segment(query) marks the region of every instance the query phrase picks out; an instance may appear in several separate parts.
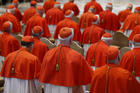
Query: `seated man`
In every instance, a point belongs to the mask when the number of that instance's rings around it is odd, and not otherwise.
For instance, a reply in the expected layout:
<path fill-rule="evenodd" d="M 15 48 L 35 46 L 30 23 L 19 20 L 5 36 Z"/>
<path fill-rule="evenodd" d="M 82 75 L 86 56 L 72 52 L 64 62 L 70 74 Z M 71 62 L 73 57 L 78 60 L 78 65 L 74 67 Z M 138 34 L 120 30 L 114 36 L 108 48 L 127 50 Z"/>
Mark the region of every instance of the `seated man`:
<path fill-rule="evenodd" d="M 45 93 L 83 93 L 83 91 L 81 87 L 82 85 L 86 85 L 90 83 L 92 77 L 91 76 L 91 75 L 93 71 L 83 57 L 83 56 L 74 50 L 70 48 L 70 47 L 74 33 L 73 29 L 66 27 L 65 27 L 60 30 L 59 35 L 60 44 L 55 48 L 47 52 L 43 60 L 43 64 L 42 65 L 40 79 L 39 77 L 40 82 L 45 83 Z"/>

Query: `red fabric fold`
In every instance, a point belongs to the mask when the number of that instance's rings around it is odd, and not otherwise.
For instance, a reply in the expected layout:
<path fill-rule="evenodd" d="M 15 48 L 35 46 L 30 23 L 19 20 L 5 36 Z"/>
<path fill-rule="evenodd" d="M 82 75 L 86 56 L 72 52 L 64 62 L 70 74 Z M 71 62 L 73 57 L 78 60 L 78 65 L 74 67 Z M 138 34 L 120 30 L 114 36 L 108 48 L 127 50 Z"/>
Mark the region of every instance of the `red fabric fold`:
<path fill-rule="evenodd" d="M 107 75 L 106 72 L 107 74 L 107 65 L 106 65 L 104 66 L 103 66 L 99 68 L 94 72 L 93 77 L 91 83 L 90 92 L 88 93 L 106 93 L 106 89 L 107 89 L 107 93 L 123 93 L 121 92 L 126 93 L 139 93 L 140 91 L 140 85 L 137 81 L 132 75 L 132 74 L 128 72 L 129 71 L 123 69 L 118 66 L 113 65 L 109 65 L 110 67 L 108 74 L 108 83 L 106 79 Z"/>
<path fill-rule="evenodd" d="M 5 33 L 4 31 L 4 33 L 0 35 L 0 42 L 1 56 L 2 56 L 6 57 L 8 54 L 17 50 L 20 48 L 20 43 L 19 43 L 17 39 L 16 41 L 16 38 L 12 36 L 8 33 Z"/>
<path fill-rule="evenodd" d="M 79 85 L 86 85 L 90 83 L 92 77 L 91 76 L 93 72 L 92 69 L 87 63 L 84 59 L 82 55 L 66 46 L 62 46 L 60 53 L 59 60 L 59 71 L 56 71 L 56 66 L 58 53 L 59 47 L 57 47 L 47 52 L 44 58 L 41 70 L 41 74 L 39 80 L 44 83 L 47 83 L 62 86 L 67 86 L 69 87 Z"/>
<path fill-rule="evenodd" d="M 63 20 L 64 18 L 64 14 L 60 9 L 56 8 L 53 8 L 49 10 L 46 12 L 46 17 L 45 18 L 48 24 L 57 25 L 59 21 Z"/>
<path fill-rule="evenodd" d="M 82 33 L 81 43 L 83 44 L 87 44 L 92 43 L 90 44 L 98 42 L 101 38 L 104 33 L 106 33 L 103 31 L 105 30 L 96 25 L 91 25 L 93 26 L 88 27 L 85 29 L 84 30 L 83 35 Z"/>
<path fill-rule="evenodd" d="M 49 31 L 48 25 L 45 19 L 40 16 L 39 14 L 35 14 L 34 16 L 29 19 L 26 25 L 25 32 L 24 31 L 24 36 L 28 35 L 32 35 L 32 30 L 34 26 L 41 26 L 43 29 L 43 37 L 45 37 L 49 38 L 51 35 Z"/>
<path fill-rule="evenodd" d="M 39 77 L 41 64 L 37 57 L 28 52 L 27 49 L 23 48 L 21 48 L 21 49 L 12 53 L 11 53 L 7 56 L 5 61 L 4 62 L 1 72 L 1 76 L 4 77 L 11 78 L 26 79 L 26 80 L 33 79 L 37 79 Z M 11 72 L 12 66 L 14 62 L 15 68 L 15 72 L 13 75 Z M 15 57 L 16 55 L 18 51 L 19 52 L 16 58 L 15 60 Z"/>
<path fill-rule="evenodd" d="M 58 23 L 53 37 L 56 39 L 58 39 L 58 35 L 61 28 L 66 27 L 73 28 L 74 30 L 74 35 L 73 40 L 80 41 L 81 37 L 81 34 L 79 26 L 76 22 L 72 21 L 72 19 L 66 18 Z"/>

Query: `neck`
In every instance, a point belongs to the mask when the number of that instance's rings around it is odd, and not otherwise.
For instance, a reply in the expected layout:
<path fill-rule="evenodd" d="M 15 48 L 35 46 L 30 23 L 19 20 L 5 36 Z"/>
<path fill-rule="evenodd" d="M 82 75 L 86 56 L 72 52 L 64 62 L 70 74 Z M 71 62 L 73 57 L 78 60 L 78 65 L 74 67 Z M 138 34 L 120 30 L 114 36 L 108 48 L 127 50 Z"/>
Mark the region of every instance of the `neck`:
<path fill-rule="evenodd" d="M 106 11 L 112 11 L 112 9 L 108 8 L 106 8 Z"/>
<path fill-rule="evenodd" d="M 94 22 L 92 22 L 92 25 L 97 25 L 98 23 L 98 21 Z"/>
<path fill-rule="evenodd" d="M 128 8 L 126 9 L 131 11 L 133 9 L 130 8 Z"/>
<path fill-rule="evenodd" d="M 140 48 L 140 46 L 134 46 L 134 48 Z"/>
<path fill-rule="evenodd" d="M 73 3 L 75 1 L 68 1 Z"/>
<path fill-rule="evenodd" d="M 117 58 L 113 60 L 109 60 L 107 61 L 108 63 L 109 64 L 117 64 L 115 65 L 119 64 L 119 60 Z"/>
<path fill-rule="evenodd" d="M 110 44 L 110 42 L 109 44 L 107 40 L 102 40 L 105 44 L 109 46 Z"/>
<path fill-rule="evenodd" d="M 31 52 L 31 49 L 25 46 L 23 46 L 21 47 L 25 49 L 29 52 Z"/>
<path fill-rule="evenodd" d="M 9 34 L 11 33 L 9 31 L 5 31 L 2 33 Z"/>
<path fill-rule="evenodd" d="M 36 39 L 40 39 L 40 37 L 35 36 L 32 38 Z"/>
<path fill-rule="evenodd" d="M 65 41 L 60 41 L 60 44 L 66 46 L 70 46 L 71 44 L 71 42 Z"/>
<path fill-rule="evenodd" d="M 37 13 L 38 15 L 42 17 L 43 15 L 39 13 Z"/>
<path fill-rule="evenodd" d="M 67 19 L 71 19 L 72 21 L 72 18 L 70 17 L 64 17 Z"/>
<path fill-rule="evenodd" d="M 70 47 L 70 45 L 62 44 L 61 43 L 57 46 L 69 47 Z"/>

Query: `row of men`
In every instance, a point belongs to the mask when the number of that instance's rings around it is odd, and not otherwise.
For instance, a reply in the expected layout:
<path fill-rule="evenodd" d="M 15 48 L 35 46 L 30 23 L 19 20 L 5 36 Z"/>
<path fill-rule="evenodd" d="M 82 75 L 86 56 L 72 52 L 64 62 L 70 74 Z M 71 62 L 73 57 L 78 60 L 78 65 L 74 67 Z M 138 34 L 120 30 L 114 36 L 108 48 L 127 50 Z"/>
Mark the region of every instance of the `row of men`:
<path fill-rule="evenodd" d="M 127 21 L 128 20 L 132 18 L 132 16 L 126 20 L 126 22 L 125 19 L 126 19 L 128 15 L 132 14 L 131 9 L 132 11 L 133 5 L 131 4 L 129 4 L 126 9 L 127 10 L 121 11 L 118 15 L 118 16 L 112 12 L 113 7 L 112 3 L 108 3 L 106 7 L 106 10 L 103 12 L 102 6 L 94 0 L 92 0 L 86 4 L 84 8 L 84 12 L 81 17 L 80 20 L 79 25 L 80 29 L 83 29 L 91 25 L 91 21 L 90 20 L 93 15 L 98 14 L 100 19 L 99 18 L 99 23 L 100 27 L 101 27 L 111 33 L 112 31 L 112 33 L 120 29 L 120 21 L 122 24 L 125 21 L 125 24 L 123 27 L 123 30 L 132 30 L 134 26 L 139 24 L 139 15 L 137 19 L 137 13 L 134 15 L 133 16 L 136 16 L 134 25 L 130 26 L 127 26 L 132 23 Z M 51 0 L 47 0 L 44 4 L 43 7 L 45 10 L 47 23 L 50 25 L 55 25 L 61 20 L 59 20 L 56 18 L 54 18 L 56 15 L 52 15 L 52 13 L 58 14 L 57 15 L 61 14 L 63 14 L 57 11 L 59 9 L 51 9 L 57 4 L 58 7 L 61 11 L 60 7 L 60 3 L 55 1 L 56 0 L 49 1 Z M 80 12 L 78 7 L 75 3 L 74 5 L 74 0 L 69 0 L 69 2 L 65 3 L 62 10 L 64 14 L 62 15 L 64 15 L 66 11 L 70 9 L 71 10 L 74 12 L 74 16 L 75 16 L 79 15 L 79 11 Z M 135 12 L 138 12 L 139 10 L 138 6 L 135 10 Z M 50 18 L 54 20 L 58 20 L 58 22 L 51 21 Z M 111 21 L 107 20 L 109 19 L 113 20 Z M 125 32 L 126 34 L 127 36 L 127 31 Z M 28 13 L 29 15 L 31 14 L 29 13 Z M 58 12 L 53 12 L 56 11 Z M 59 19 L 59 16 L 57 16 L 58 17 Z M 24 17 L 23 20 L 24 22 Z M 115 25 L 110 25 L 113 24 Z M 49 9 L 49 13 L 48 11 Z M 28 21 L 28 18 L 27 19 Z M 129 37 L 129 34 L 128 35 Z"/>
<path fill-rule="evenodd" d="M 104 30 L 107 31 L 105 27 L 104 29 L 94 24 L 98 24 L 99 17 L 92 14 L 94 13 L 91 12 L 95 12 L 96 7 L 92 6 L 88 9 L 91 15 L 85 16 L 85 20 L 90 19 L 88 22 L 91 21 L 90 24 L 92 23 L 91 28 L 90 26 L 87 30 L 87 43 L 90 44 L 92 43 L 90 38 L 92 38 L 97 41 L 89 48 L 86 58 L 87 62 L 80 61 L 84 63 L 83 66 L 79 65 L 84 68 L 76 67 L 81 63 L 77 63 L 84 58 L 79 54 L 74 55 L 75 53 L 68 52 L 68 47 L 73 35 L 73 40 L 78 41 L 78 38 L 81 43 L 81 41 L 80 36 L 78 36 L 80 33 L 80 28 L 77 23 L 76 23 L 72 21 L 72 17 L 74 16 L 74 12 L 70 10 L 65 11 L 65 16 L 66 18 L 59 23 L 61 23 L 60 28 L 58 25 L 58 31 L 54 33 L 58 34 L 57 35 L 57 38 L 61 39 L 60 41 L 60 45 L 56 48 L 47 52 L 47 56 L 42 58 L 43 59 L 38 58 L 41 60 L 46 60 L 42 63 L 46 64 L 40 69 L 44 69 L 42 71 L 46 74 L 40 73 L 43 75 L 41 80 L 40 81 L 52 85 L 45 85 L 47 89 L 46 90 L 47 93 L 51 93 L 50 91 L 54 92 L 55 93 L 59 92 L 55 89 L 52 89 L 52 87 L 59 87 L 60 91 L 61 91 L 60 85 L 61 86 L 65 86 L 67 92 L 68 92 L 72 91 L 72 87 L 71 89 L 67 88 L 70 87 L 80 85 L 84 85 L 88 84 L 91 79 L 90 79 L 92 75 L 89 73 L 91 73 L 90 66 L 94 66 L 94 68 L 99 67 L 104 65 L 108 62 L 107 59 L 110 60 L 109 63 L 118 63 L 117 58 L 118 60 L 118 50 L 113 48 L 113 49 L 110 53 L 114 50 L 113 54 L 109 54 L 109 57 L 116 56 L 117 54 L 117 57 L 110 58 L 106 57 L 109 47 L 108 45 L 109 45 L 112 40 L 112 36 L 109 34 L 105 34 Z M 125 79 L 128 81 L 124 82 L 120 81 L 115 81 L 116 80 L 120 80 L 120 74 L 114 74 L 119 76 L 119 79 L 116 77 L 118 79 L 113 78 L 115 80 L 110 79 L 109 78 L 110 82 L 113 81 L 115 82 L 112 83 L 119 83 L 117 87 L 119 86 L 120 82 L 123 83 L 123 87 L 126 86 L 125 83 L 129 83 L 131 88 L 127 89 L 125 89 L 126 93 L 139 93 L 139 90 L 137 89 L 136 88 L 139 88 L 138 82 L 136 80 L 129 72 L 133 73 L 134 76 L 135 74 L 138 81 L 139 79 L 139 56 L 138 58 L 139 52 L 139 39 L 139 35 L 137 35 L 134 40 L 132 36 L 132 40 L 135 48 L 129 52 L 124 55 L 121 62 L 121 67 L 122 67 L 128 70 L 128 71 L 124 70 L 120 72 L 121 68 L 117 69 L 119 71 L 118 73 L 127 72 Z M 3 68 L 2 70 L 3 74 L 2 76 L 7 78 L 6 79 L 7 85 L 5 85 L 5 92 L 9 89 L 15 89 L 10 86 L 15 86 L 19 87 L 19 84 L 13 85 L 13 83 L 8 83 L 9 82 L 16 82 L 20 79 L 26 79 L 26 84 L 33 81 L 28 81 L 27 79 L 35 79 L 30 77 L 34 74 L 30 73 L 25 74 L 23 68 L 24 69 L 29 66 L 22 64 L 17 66 L 16 66 L 15 62 L 17 62 L 16 60 L 18 56 L 19 56 L 19 60 L 18 61 L 23 58 L 18 55 L 19 51 L 18 51 L 17 56 L 13 54 L 14 58 L 12 58 L 5 60 Z M 3 33 L 0 37 L 4 37 L 0 39 L 3 43 L 0 44 L 1 45 L 1 51 L 7 52 L 6 51 L 10 51 L 10 49 L 14 49 L 15 45 L 19 45 L 21 44 L 13 44 L 13 42 L 17 40 L 15 39 L 13 40 L 14 37 L 8 39 L 9 34 L 7 34 L 11 31 L 13 35 L 14 33 L 12 32 L 16 32 L 21 25 L 16 22 L 17 18 L 13 16 L 12 12 L 16 12 L 13 10 L 14 6 L 9 6 L 6 14 L 2 15 L 0 18 L 1 27 L 1 31 L 3 31 Z M 49 22 L 47 22 L 41 17 L 43 13 L 42 11 L 44 7 L 38 6 L 35 15 L 28 20 L 26 24 L 25 32 L 30 33 L 27 35 L 32 35 L 32 29 L 37 25 L 41 26 L 35 29 L 39 29 L 36 34 L 35 37 L 37 37 L 37 41 L 39 42 L 40 35 L 43 30 L 43 36 L 46 37 L 50 37 L 49 30 L 44 29 L 48 29 L 52 26 L 48 27 Z M 97 78 L 101 81 L 99 77 L 105 74 L 101 74 L 102 70 L 98 72 L 96 69 L 97 77 L 93 74 L 94 79 L 93 84 L 91 88 L 91 93 L 92 93 L 92 88 L 94 92 L 95 93 L 96 93 L 97 90 L 102 92 L 105 91 L 112 91 L 108 89 L 114 89 L 109 87 L 112 87 L 107 85 L 110 85 L 107 77 L 105 82 L 108 81 L 104 87 L 102 91 L 98 89 L 100 82 L 98 83 L 95 82 Z M 127 17 L 127 21 L 125 22 L 130 23 L 126 26 L 131 27 L 133 26 L 133 28 L 139 26 L 139 7 L 135 8 L 135 13 Z M 29 45 L 30 46 L 34 40 L 30 39 L 29 40 L 23 38 L 21 45 L 24 46 L 24 47 Z M 102 17 L 108 19 L 105 21 L 105 19 L 101 20 L 101 16 L 99 22 L 100 24 L 100 21 L 105 22 L 110 22 L 107 20 L 112 18 L 110 16 L 106 18 L 106 15 L 109 14 L 108 12 Z M 75 29 L 73 31 L 69 29 L 64 29 L 64 33 L 62 30 L 62 34 L 63 35 L 59 36 L 60 31 L 63 27 L 67 27 Z M 38 47 L 35 49 L 36 53 L 40 53 L 37 56 L 39 57 L 41 54 L 41 47 Z M 8 64 L 10 59 L 14 59 L 12 61 L 11 68 L 7 67 L 5 68 L 6 65 L 8 61 Z M 108 4 L 106 9 L 110 12 L 112 8 L 112 4 Z M 52 16 L 48 16 L 49 21 L 53 20 L 57 20 Z M 62 64 L 60 63 L 64 61 L 74 65 L 70 66 L 65 63 L 66 64 Z M 59 50 L 64 47 L 59 47 L 62 43 L 66 49 L 60 51 Z M 32 6 L 36 6 L 36 2 L 32 0 L 31 4 Z M 110 64 L 109 67 L 107 65 L 108 70 L 103 73 L 107 74 L 110 69 Z M 55 8 L 61 5 L 57 2 L 54 3 L 56 4 Z M 115 88 L 117 92 L 116 93 L 120 90 L 120 93 L 124 90 L 119 89 Z M 30 58 L 34 58 L 28 55 L 23 53 L 22 56 L 25 55 Z M 23 73 L 24 73 L 24 75 L 28 74 L 30 76 L 24 77 L 23 76 L 22 77 Z M 101 33 L 101 35 L 95 38 L 95 36 L 97 36 L 97 33 Z M 89 68 L 86 68 L 89 71 L 85 71 L 85 66 L 87 66 Z M 134 33 L 134 35 L 139 33 L 139 28 L 137 28 L 138 33 Z M 60 70 L 63 72 L 61 73 L 57 73 L 57 71 L 61 71 Z M 19 88 L 19 89 L 18 93 L 20 93 L 19 91 L 24 90 Z M 10 91 L 14 91 L 13 93 L 17 93 L 14 90 L 8 90 Z M 134 86 L 135 85 L 136 85 L 135 90 L 132 86 Z M 95 34 L 91 35 L 95 30 Z M 12 42 L 8 42 L 6 45 L 6 41 L 10 41 Z M 25 72 L 29 72 L 28 68 Z M 30 30 L 26 31 L 27 27 Z M 2 47 L 5 46 L 5 51 Z M 60 57 L 60 55 L 61 51 L 63 52 Z M 106 27 L 112 27 L 112 25 L 108 26 Z M 54 25 L 53 23 L 52 27 L 53 29 Z M 40 44 L 35 45 L 38 46 L 42 44 Z M 31 50 L 31 47 L 29 47 L 29 50 Z M 6 55 L 8 59 L 8 55 L 9 53 Z M 49 64 L 53 62 L 53 65 Z M 64 69 L 61 70 L 62 67 L 64 67 Z M 50 75 L 46 75 L 47 72 Z M 18 80 L 14 79 L 18 77 Z M 87 84 L 86 80 L 89 80 Z M 114 84 L 115 87 L 118 84 Z M 114 22 L 113 19 L 110 21 Z M 76 28 L 79 29 L 79 30 L 75 30 Z M 21 63 L 26 61 L 25 60 L 21 62 Z M 3 24 L 4 22 L 6 25 L 6 26 Z M 73 81 L 68 81 L 70 80 L 75 80 Z M 48 62 L 48 65 L 45 63 Z M 28 88 L 28 85 L 25 86 Z M 54 12 L 51 14 L 55 14 Z M 6 20 L 8 22 L 5 23 Z M 42 26 L 42 30 L 40 30 L 41 28 Z M 98 40 L 96 39 L 100 37 Z M 10 48 L 6 47 L 10 46 Z M 77 61 L 75 61 L 76 59 L 77 57 Z M 37 76 L 36 74 L 33 76 Z M 63 93 L 65 92 L 61 92 L 59 93 Z M 83 24 L 85 25 L 84 21 Z M 12 23 L 13 27 L 11 26 Z M 6 70 L 5 69 L 8 69 L 8 71 Z M 45 68 L 47 71 L 44 70 Z M 132 84 L 130 83 L 135 82 Z M 26 14 L 29 15 L 29 13 Z M 76 69 L 79 68 L 79 70 Z M 61 14 L 56 14 L 59 15 Z M 129 30 L 131 29 L 126 29 Z M 79 57 L 77 56 L 80 55 Z M 114 71 L 117 72 L 116 70 Z M 81 76 L 80 74 L 81 71 Z M 12 74 L 15 73 L 14 75 Z M 48 81 L 51 80 L 53 81 Z M 96 83 L 97 85 L 94 84 Z M 133 90 L 128 90 L 131 89 Z M 29 92 L 24 92 L 27 93 Z M 32 92 L 35 93 L 37 92 Z M 111 77 L 112 78 L 112 74 Z"/>
<path fill-rule="evenodd" d="M 2 69 L 0 75 L 4 78 L 5 82 L 4 87 L 4 93 L 41 93 L 41 82 L 44 86 L 44 92 L 47 93 L 88 93 L 88 92 L 84 90 L 83 85 L 91 84 L 89 93 L 110 93 L 114 92 L 117 93 L 140 93 L 140 83 L 137 82 L 140 80 L 139 70 L 140 40 L 140 34 L 136 34 L 133 39 L 135 48 L 125 54 L 122 58 L 120 64 L 119 55 L 119 51 L 118 47 L 106 45 L 111 43 L 111 34 L 107 33 L 103 34 L 102 40 L 92 45 L 89 49 L 89 54 L 86 61 L 83 56 L 77 52 L 70 48 L 74 34 L 74 30 L 72 28 L 64 27 L 60 30 L 59 35 L 59 39 L 60 43 L 57 47 L 47 51 L 44 57 L 42 63 L 38 58 L 38 56 L 42 55 L 41 50 L 45 51 L 44 47 L 41 47 L 44 45 L 39 39 L 43 33 L 42 32 L 42 28 L 39 26 L 35 26 L 33 29 L 33 37 L 29 36 L 22 37 L 21 44 L 22 47 L 11 53 L 9 53 L 3 63 Z M 17 47 L 15 43 L 15 46 L 10 45 L 12 43 L 16 41 L 13 36 L 10 35 L 10 31 L 12 30 L 12 22 L 6 21 L 3 25 L 3 33 L 0 37 L 1 42 L 4 38 L 3 44 L 0 45 L 5 45 L 9 39 L 9 45 L 12 48 Z M 96 63 L 94 66 L 97 64 L 106 63 L 94 71 L 90 63 L 91 61 L 93 65 L 95 61 Z M 34 51 L 39 54 L 36 56 L 31 53 L 34 49 Z"/>
<path fill-rule="evenodd" d="M 7 2 L 11 2 L 11 0 L 1 0 L 1 4 L 4 5 L 8 4 L 7 3 Z M 31 0 L 19 0 L 20 4 L 21 3 L 24 1 L 28 1 L 29 2 Z M 41 1 L 42 0 L 40 0 L 40 1 Z"/>
<path fill-rule="evenodd" d="M 92 24 L 92 22 L 90 20 L 93 15 L 98 14 L 100 19 L 98 20 L 99 22 L 100 27 L 102 27 L 106 31 L 112 33 L 120 29 L 120 23 L 121 22 L 125 22 L 124 21 L 128 15 L 132 14 L 131 10 L 132 10 L 133 5 L 131 4 L 129 4 L 126 10 L 122 11 L 116 16 L 117 15 L 111 12 L 113 8 L 112 4 L 110 3 L 108 3 L 106 7 L 106 11 L 102 12 L 103 11 L 102 8 L 100 9 L 99 10 L 97 6 L 98 4 L 98 6 L 102 7 L 95 1 L 92 1 L 85 5 L 85 13 L 81 16 L 79 24 L 80 29 L 84 29 Z M 59 2 L 47 1 L 44 4 L 43 8 L 45 9 L 46 15 L 46 20 L 48 24 L 48 25 L 52 25 L 56 26 L 58 23 L 60 21 L 64 19 L 64 13 L 69 9 L 73 11 L 74 13 L 73 17 L 74 16 L 77 16 L 79 14 L 79 10 L 77 6 L 73 3 L 75 1 L 71 0 L 73 1 L 69 0 L 71 1 L 65 4 L 64 3 L 63 11 L 63 15 L 61 10 L 61 13 L 60 10 L 60 4 Z M 126 20 L 124 25 L 123 28 L 124 33 L 128 36 L 130 35 L 131 31 L 135 26 L 139 24 L 139 18 L 138 11 L 139 13 L 139 8 L 138 6 L 135 10 L 135 14 L 134 15 L 130 15 L 132 16 Z M 36 13 L 36 8 L 35 10 L 36 4 L 36 2 L 31 2 L 31 8 L 27 9 L 24 13 L 23 19 L 21 13 L 16 9 L 15 13 L 13 14 L 18 18 L 16 19 L 22 20 L 24 24 L 26 24 L 28 19 Z M 17 8 L 18 2 L 18 1 L 17 0 L 13 1 L 13 3 Z M 135 19 L 136 20 L 132 20 L 133 16 Z M 111 21 L 107 19 L 111 19 L 113 21 Z M 96 6 L 95 2 L 97 3 L 97 5 Z M 51 4 L 49 3 L 47 2 L 51 2 Z M 56 38 L 55 35 L 54 38 Z M 55 13 L 56 15 L 53 14 Z M 130 20 L 129 22 L 127 21 Z M 58 9 L 56 9 L 57 7 Z M 59 11 L 57 10 L 59 9 Z M 137 16 L 138 14 L 138 18 Z M 120 22 L 118 21 L 120 20 Z M 81 32 L 83 32 L 82 30 Z M 53 8 L 54 7 L 56 8 Z M 52 10 L 49 10 L 50 9 Z M 60 15 L 62 16 L 59 16 Z M 57 21 L 54 21 L 55 20 Z M 112 25 L 113 24 L 115 25 Z M 54 29 L 53 30 L 54 32 Z"/>
<path fill-rule="evenodd" d="M 73 40 L 81 42 L 84 46 L 85 54 L 83 55 L 86 55 L 86 52 L 91 44 L 94 43 L 95 43 L 100 40 L 102 36 L 105 32 L 104 33 L 104 29 L 97 25 L 99 20 L 99 17 L 94 15 L 91 13 L 89 12 L 96 12 L 93 10 L 96 10 L 94 6 L 90 6 L 88 14 L 89 13 L 91 14 L 91 18 L 89 18 L 91 20 L 89 20 L 92 25 L 86 28 L 81 36 L 79 28 L 78 24 L 73 21 L 72 22 L 72 18 L 74 14 L 71 10 L 67 10 L 65 13 L 65 19 L 61 21 L 57 24 L 56 31 L 55 30 L 51 31 L 52 32 L 55 31 L 55 32 L 54 36 L 56 40 L 58 38 L 58 34 L 61 28 L 64 27 L 69 27 L 74 29 L 74 36 Z M 29 19 L 26 25 L 26 26 L 25 30 L 24 35 L 32 35 L 32 28 L 37 25 L 40 25 L 43 29 L 43 36 L 46 37 L 50 37 L 50 33 L 48 29 L 47 23 L 49 23 L 41 17 L 43 14 L 43 7 L 39 6 L 37 8 L 37 13 Z M 16 18 L 11 14 L 16 11 L 12 8 L 14 8 L 14 6 L 10 5 L 8 8 L 6 13 L 1 16 L 0 21 L 1 25 L 4 21 L 8 20 L 13 23 L 12 32 L 13 33 L 14 33 L 18 32 L 20 28 L 20 24 L 18 24 L 18 20 L 16 23 Z M 129 39 L 130 40 L 132 41 L 133 39 L 133 37 L 134 35 L 139 33 L 139 25 L 137 25 Z M 132 24 L 132 26 L 134 22 L 139 23 L 137 20 L 139 17 L 139 8 L 138 6 L 135 10 L 136 14 L 135 12 L 134 14 L 138 15 L 135 21 L 134 19 Z M 61 3 L 56 2 L 54 8 L 51 9 L 58 9 L 59 11 L 60 4 Z M 47 20 L 48 19 L 52 21 L 56 21 L 52 16 L 48 16 Z M 112 5 L 107 5 L 106 9 L 107 9 L 108 12 L 111 8 L 112 10 Z M 35 1 L 31 1 L 31 6 L 36 6 L 36 2 Z M 55 28 L 54 25 L 51 25 L 49 26 L 50 30 L 52 30 L 51 27 L 54 28 Z M 6 57 L 8 53 L 6 54 L 2 54 L 3 57 Z M 13 3 L 18 3 L 16 2 L 18 1 L 14 0 Z M 87 19 L 88 17 L 89 16 L 85 16 L 85 19 Z M 83 38 L 81 40 L 80 36 L 81 37 Z M 5 51 L 3 48 L 2 51 Z M 112 31 L 108 31 L 106 32 L 110 32 Z M 55 12 L 51 13 L 54 14 L 54 13 Z M 28 12 L 27 15 L 29 15 Z M 57 42 L 57 41 L 58 40 L 54 41 Z M 59 15 L 62 17 L 60 14 Z M 56 14 L 55 17 L 57 16 Z M 57 7 L 59 8 L 56 8 Z M 58 11 L 57 12 L 58 14 Z M 2 27 L 1 28 L 2 30 Z"/>
<path fill-rule="evenodd" d="M 108 32 L 112 34 L 118 30 L 120 29 L 120 22 L 118 22 L 118 16 L 111 12 L 113 7 L 110 3 L 106 6 L 106 11 L 99 13 L 100 17 L 96 15 L 97 10 L 95 6 L 90 6 L 87 12 L 82 15 L 78 24 L 72 20 L 74 15 L 76 15 L 73 9 L 73 12 L 72 9 L 66 11 L 65 14 L 60 10 L 60 4 L 59 2 L 55 2 L 54 4 L 54 8 L 49 9 L 46 13 L 46 19 L 42 18 L 44 9 L 40 6 L 37 7 L 37 9 L 35 9 L 36 5 L 36 2 L 35 1 L 31 1 L 31 6 L 29 9 L 25 10 L 23 18 L 22 17 L 22 16 L 18 9 L 15 10 L 14 6 L 9 6 L 6 13 L 1 16 L 0 17 L 0 22 L 1 26 L 2 24 L 5 20 L 8 20 L 12 22 L 13 24 L 13 33 L 17 33 L 21 31 L 21 27 L 19 22 L 15 19 L 17 18 L 18 20 L 22 20 L 23 23 L 26 24 L 26 29 L 25 27 L 24 35 L 31 35 L 32 33 L 32 29 L 35 25 L 39 25 L 43 28 L 44 34 L 43 36 L 48 38 L 52 36 L 55 40 L 56 38 L 56 44 L 57 42 L 59 30 L 63 27 L 69 27 L 74 29 L 74 36 L 73 40 L 78 41 L 83 44 L 87 44 L 89 45 L 96 42 L 100 39 L 104 32 Z M 123 13 L 119 13 L 120 17 L 120 19 L 124 21 L 127 16 L 126 22 L 125 20 L 123 28 L 121 31 L 124 31 L 124 34 L 128 36 L 129 36 L 132 31 L 134 28 L 135 27 L 139 25 L 139 18 L 140 20 L 139 13 L 140 9 L 139 7 L 135 8 L 135 13 L 132 14 L 127 12 L 130 12 L 132 8 L 132 6 L 133 5 L 129 4 L 127 9 Z M 15 0 L 13 2 L 13 3 L 17 8 L 18 2 L 19 1 Z M 133 36 L 130 36 L 129 40 L 132 41 Z M 87 34 L 91 32 L 92 35 L 93 33 L 93 36 L 92 36 L 89 34 Z M 65 6 L 68 4 L 65 4 L 63 10 L 65 10 Z M 74 3 L 71 1 L 67 3 Z M 91 30 L 97 30 L 92 33 L 93 31 Z M 94 33 L 98 33 L 98 36 L 97 34 L 95 35 Z M 129 16 L 128 16 L 129 14 L 131 15 Z M 16 18 L 14 17 L 15 15 L 16 17 Z M 96 1 L 91 1 L 94 2 Z M 96 31 L 99 30 L 101 31 Z"/>

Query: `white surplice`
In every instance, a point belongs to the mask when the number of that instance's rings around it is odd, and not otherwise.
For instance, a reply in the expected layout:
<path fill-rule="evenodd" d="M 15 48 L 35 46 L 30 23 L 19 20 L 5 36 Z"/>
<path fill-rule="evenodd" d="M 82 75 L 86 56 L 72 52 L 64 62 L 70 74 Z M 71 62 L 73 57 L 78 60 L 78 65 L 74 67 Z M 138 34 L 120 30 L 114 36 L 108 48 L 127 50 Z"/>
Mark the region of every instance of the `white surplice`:
<path fill-rule="evenodd" d="M 41 87 L 39 81 L 36 79 L 32 80 L 28 80 L 13 78 L 4 78 L 5 83 L 4 84 L 4 93 L 41 93 L 42 89 L 41 91 Z"/>
<path fill-rule="evenodd" d="M 51 33 L 51 34 L 52 39 L 56 28 L 56 25 L 48 25 L 50 33 Z"/>

